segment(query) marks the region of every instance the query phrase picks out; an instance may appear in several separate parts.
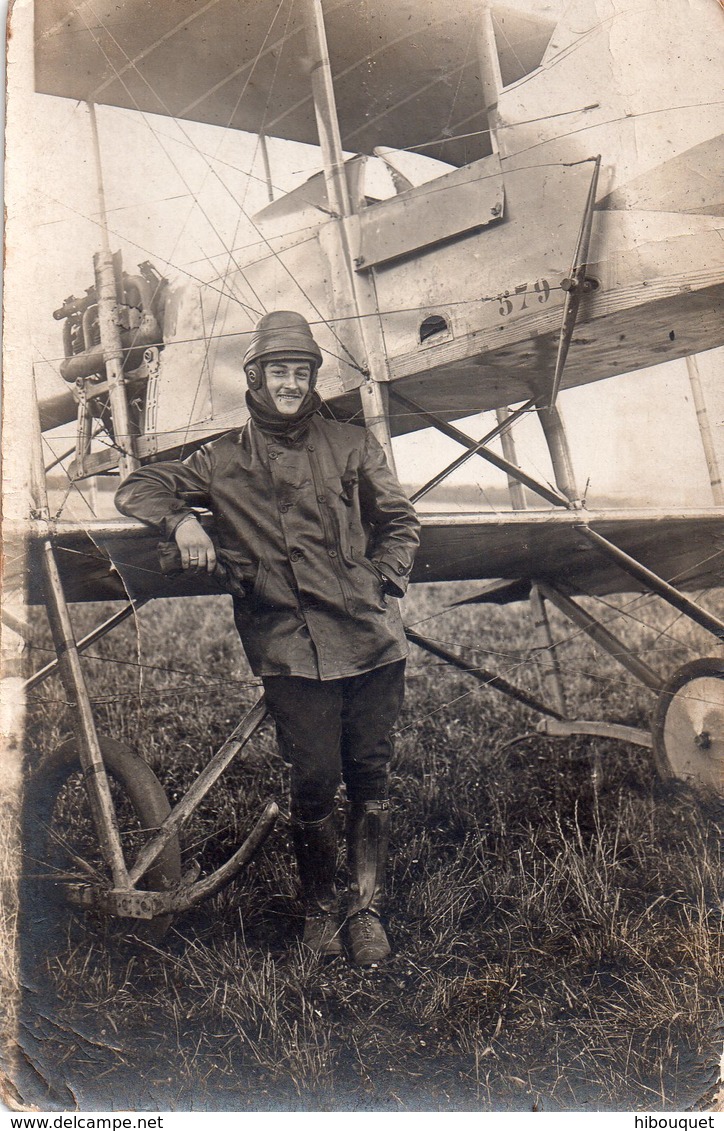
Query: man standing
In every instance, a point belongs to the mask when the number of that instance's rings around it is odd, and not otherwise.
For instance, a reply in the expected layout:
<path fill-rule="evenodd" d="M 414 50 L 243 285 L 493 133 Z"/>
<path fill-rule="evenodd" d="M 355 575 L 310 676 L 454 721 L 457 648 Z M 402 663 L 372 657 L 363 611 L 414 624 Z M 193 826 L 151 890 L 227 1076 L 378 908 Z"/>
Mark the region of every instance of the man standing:
<path fill-rule="evenodd" d="M 244 358 L 250 420 L 240 432 L 230 433 L 194 452 L 188 459 L 145 466 L 127 478 L 115 495 L 119 511 L 154 525 L 178 545 L 183 568 L 214 572 L 219 560 L 243 582 L 233 597 L 235 622 L 253 672 L 262 679 L 267 707 L 276 725 L 280 748 L 291 769 L 292 832 L 305 907 L 304 943 L 325 956 L 341 954 L 341 924 L 335 887 L 336 843 L 333 809 L 340 776 L 346 784 L 349 807 L 347 825 L 349 891 L 346 918 L 350 956 L 357 965 L 370 965 L 388 957 L 390 949 L 381 918 L 389 829 L 388 770 L 392 748 L 391 731 L 402 704 L 407 645 L 396 599 L 404 595 L 419 539 L 419 523 L 378 442 L 364 429 L 323 418 L 315 383 L 322 356 L 305 319 L 295 312 L 279 311 L 261 317 Z M 215 539 L 210 538 L 190 508 L 204 506 L 214 515 Z"/>

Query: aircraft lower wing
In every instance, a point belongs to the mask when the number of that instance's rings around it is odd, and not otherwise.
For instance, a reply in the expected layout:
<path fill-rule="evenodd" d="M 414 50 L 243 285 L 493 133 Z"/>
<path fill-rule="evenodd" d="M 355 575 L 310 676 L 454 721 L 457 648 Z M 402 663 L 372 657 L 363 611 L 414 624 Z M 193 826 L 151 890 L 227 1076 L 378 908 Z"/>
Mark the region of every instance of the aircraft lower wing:
<path fill-rule="evenodd" d="M 584 523 L 679 589 L 694 590 L 724 586 L 724 508 L 687 511 L 641 510 L 576 512 L 568 511 L 438 514 L 421 515 L 422 540 L 413 575 L 413 582 L 428 582 L 502 579 L 516 584 L 498 586 L 496 600 L 517 600 L 527 594 L 527 582 L 547 579 L 573 592 L 596 595 L 635 591 L 640 586 L 580 534 Z M 160 571 L 156 549 L 158 537 L 139 523 L 121 520 L 84 526 L 58 521 L 55 528 L 56 555 L 67 598 L 70 602 L 154 598 L 219 593 L 223 590 L 205 577 L 166 577 Z M 43 596 L 37 543 L 31 544 L 28 595 L 31 604 L 42 603 Z"/>

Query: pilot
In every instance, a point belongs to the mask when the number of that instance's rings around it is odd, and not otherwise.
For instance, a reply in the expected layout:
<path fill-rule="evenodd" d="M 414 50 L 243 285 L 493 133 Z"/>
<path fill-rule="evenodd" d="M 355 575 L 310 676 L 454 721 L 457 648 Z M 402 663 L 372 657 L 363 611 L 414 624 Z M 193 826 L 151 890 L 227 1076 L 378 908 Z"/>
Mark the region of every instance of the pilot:
<path fill-rule="evenodd" d="M 118 510 L 152 525 L 177 544 L 183 569 L 214 572 L 222 565 L 234 578 L 234 619 L 251 668 L 262 679 L 268 711 L 275 722 L 280 749 L 291 770 L 292 835 L 305 909 L 304 945 L 322 955 L 342 954 L 342 924 L 335 882 L 337 840 L 333 807 L 341 778 L 346 785 L 348 893 L 345 920 L 350 961 L 363 967 L 383 961 L 391 951 L 381 918 L 389 833 L 388 769 L 393 746 L 391 731 L 402 705 L 407 645 L 397 601 L 405 592 L 419 538 L 419 521 L 375 438 L 364 429 L 327 418 L 315 386 L 322 355 L 306 320 L 296 312 L 276 311 L 260 318 L 243 360 L 250 420 L 245 426 L 202 447 L 185 460 L 158 463 L 133 472 L 116 493 Z M 207 507 L 214 517 L 213 538 L 206 533 L 192 507 Z"/>

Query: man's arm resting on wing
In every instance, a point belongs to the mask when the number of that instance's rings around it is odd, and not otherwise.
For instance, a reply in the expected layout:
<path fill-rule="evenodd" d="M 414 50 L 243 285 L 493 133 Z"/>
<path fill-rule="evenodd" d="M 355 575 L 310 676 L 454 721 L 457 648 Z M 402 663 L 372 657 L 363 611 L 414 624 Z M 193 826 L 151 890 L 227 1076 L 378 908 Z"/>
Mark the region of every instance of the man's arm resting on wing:
<path fill-rule="evenodd" d="M 191 505 L 203 506 L 207 504 L 212 474 L 212 457 L 208 451 L 203 449 L 194 453 L 185 461 L 169 461 L 141 468 L 131 474 L 118 489 L 115 498 L 116 507 L 123 515 L 136 518 L 159 529 L 167 539 L 174 538 L 179 548 L 182 568 L 206 569 L 211 574 L 216 566 L 216 552 L 212 541 L 201 525 L 191 509 Z"/>
<path fill-rule="evenodd" d="M 360 474 L 360 502 L 364 518 L 374 525 L 369 556 L 382 578 L 385 590 L 393 596 L 402 597 L 406 591 L 419 540 L 420 525 L 412 505 L 405 495 L 395 475 L 389 467 L 382 447 L 372 435 L 368 432 Z"/>

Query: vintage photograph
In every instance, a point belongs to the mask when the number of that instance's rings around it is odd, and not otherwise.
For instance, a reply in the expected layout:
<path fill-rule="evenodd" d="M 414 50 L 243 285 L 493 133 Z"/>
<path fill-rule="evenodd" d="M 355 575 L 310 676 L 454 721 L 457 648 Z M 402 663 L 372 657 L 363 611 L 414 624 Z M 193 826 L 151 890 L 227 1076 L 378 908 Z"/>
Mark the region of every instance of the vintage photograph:
<path fill-rule="evenodd" d="M 2 1101 L 25 1111 L 712 1112 L 722 1110 L 721 840 L 724 790 L 724 98 L 724 8 L 716 0 L 104 0 L 14 0 L 8 14 L 2 423 L 2 768 L 0 772 Z"/>

